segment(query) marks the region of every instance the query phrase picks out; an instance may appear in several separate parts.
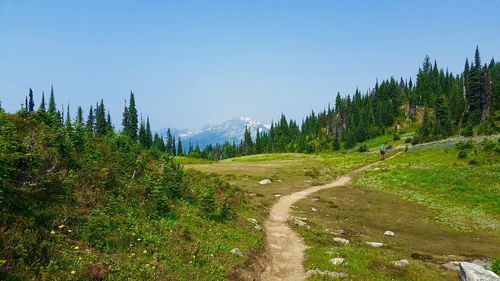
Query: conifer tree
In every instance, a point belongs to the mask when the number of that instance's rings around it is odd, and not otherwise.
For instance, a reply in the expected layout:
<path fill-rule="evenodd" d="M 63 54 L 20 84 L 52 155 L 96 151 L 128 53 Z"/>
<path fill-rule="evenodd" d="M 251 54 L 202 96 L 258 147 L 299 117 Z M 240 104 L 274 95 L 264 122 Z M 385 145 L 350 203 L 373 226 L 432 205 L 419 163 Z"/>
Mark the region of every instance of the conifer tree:
<path fill-rule="evenodd" d="M 129 120 L 129 112 L 128 108 L 126 104 L 126 100 L 125 99 L 125 104 L 123 113 L 122 118 L 122 132 L 126 135 L 130 136 L 130 130 L 129 132 L 130 127 Z"/>
<path fill-rule="evenodd" d="M 68 102 L 66 113 L 66 118 L 65 127 L 70 131 L 72 130 L 72 126 L 71 122 L 70 111 L 69 103 Z"/>
<path fill-rule="evenodd" d="M 177 153 L 179 156 L 183 156 L 184 154 L 184 150 L 182 144 L 182 142 L 179 136 L 177 143 Z"/>
<path fill-rule="evenodd" d="M 148 139 L 146 135 L 146 131 L 145 124 L 141 116 L 141 119 L 139 131 L 138 137 L 139 141 L 139 144 L 147 148 L 147 145 Z"/>
<path fill-rule="evenodd" d="M 481 76 L 480 85 L 480 91 L 481 95 L 480 95 L 481 117 L 481 123 L 483 123 L 487 122 L 490 118 L 490 112 L 492 101 L 492 92 L 491 83 L 489 78 L 488 69 L 485 64 L 483 68 Z"/>
<path fill-rule="evenodd" d="M 172 154 L 173 148 L 173 136 L 172 136 L 170 128 L 167 129 L 166 144 L 166 151 L 168 154 Z"/>
<path fill-rule="evenodd" d="M 76 122 L 76 126 L 79 127 L 83 127 L 83 121 L 84 123 L 83 116 L 83 111 L 81 106 L 79 106 L 77 110 Z"/>
<path fill-rule="evenodd" d="M 108 109 L 107 116 L 107 127 L 106 129 L 107 133 L 113 133 L 113 126 L 109 110 Z"/>
<path fill-rule="evenodd" d="M 43 90 L 42 92 L 42 96 L 40 105 L 39 110 L 41 112 L 45 112 L 46 110 L 46 104 Z"/>
<path fill-rule="evenodd" d="M 152 134 L 150 124 L 149 117 L 147 117 L 146 125 L 145 129 L 146 137 L 146 146 L 147 148 L 151 148 L 152 144 Z"/>
<path fill-rule="evenodd" d="M 135 99 L 134 94 L 131 90 L 130 97 L 130 101 L 128 111 L 128 130 L 127 130 L 130 135 L 132 139 L 136 140 L 137 139 L 138 129 L 138 115 L 135 103 Z"/>
<path fill-rule="evenodd" d="M 53 85 L 51 85 L 51 90 L 49 102 L 48 108 L 48 112 L 52 114 L 56 114 L 56 106 L 54 92 Z"/>
<path fill-rule="evenodd" d="M 98 103 L 98 105 L 96 110 L 95 123 L 95 131 L 97 136 L 104 136 L 107 132 L 107 127 L 108 129 L 106 118 L 106 113 L 105 109 L 102 98 L 99 105 Z"/>
<path fill-rule="evenodd" d="M 95 117 L 94 116 L 94 110 L 92 106 L 90 106 L 89 112 L 86 124 L 86 129 L 88 133 L 93 134 L 94 132 Z"/>
<path fill-rule="evenodd" d="M 336 130 L 333 143 L 332 148 L 335 151 L 340 150 L 340 144 L 338 130 Z"/>
<path fill-rule="evenodd" d="M 31 88 L 29 88 L 29 94 L 28 111 L 30 112 L 34 112 L 34 108 L 35 104 L 34 101 L 33 92 Z"/>

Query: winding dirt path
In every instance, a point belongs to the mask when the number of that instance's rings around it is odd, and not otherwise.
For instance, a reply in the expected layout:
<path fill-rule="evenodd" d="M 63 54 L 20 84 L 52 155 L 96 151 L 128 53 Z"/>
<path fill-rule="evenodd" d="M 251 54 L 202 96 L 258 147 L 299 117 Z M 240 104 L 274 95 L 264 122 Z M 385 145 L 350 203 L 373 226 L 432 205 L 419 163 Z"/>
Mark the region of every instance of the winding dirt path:
<path fill-rule="evenodd" d="M 294 280 L 292 281 L 306 280 L 307 276 L 303 268 L 304 252 L 306 247 L 302 238 L 290 228 L 287 224 L 291 207 L 297 201 L 304 198 L 313 193 L 321 190 L 345 185 L 356 175 L 366 170 L 379 162 L 378 161 L 354 170 L 342 176 L 333 182 L 325 185 L 311 187 L 280 198 L 271 209 L 270 214 L 265 223 L 266 235 L 266 254 L 267 264 L 265 269 L 260 278 L 265 281 L 284 280 Z M 386 159 L 387 161 L 401 153 L 399 152 Z"/>

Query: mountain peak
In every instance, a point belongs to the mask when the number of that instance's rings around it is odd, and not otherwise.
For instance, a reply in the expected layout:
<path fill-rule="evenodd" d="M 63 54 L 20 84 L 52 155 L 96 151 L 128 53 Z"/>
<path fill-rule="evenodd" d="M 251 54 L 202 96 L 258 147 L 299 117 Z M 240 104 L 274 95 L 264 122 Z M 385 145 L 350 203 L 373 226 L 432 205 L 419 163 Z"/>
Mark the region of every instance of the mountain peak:
<path fill-rule="evenodd" d="M 234 142 L 239 143 L 243 137 L 246 127 L 248 127 L 254 138 L 258 128 L 259 132 L 268 131 L 271 125 L 264 124 L 249 117 L 243 116 L 235 117 L 218 124 L 212 125 L 205 125 L 199 130 L 194 132 L 189 130 L 179 130 L 175 129 L 171 132 L 182 139 L 184 144 L 187 145 L 190 140 L 193 145 L 198 144 L 202 147 L 211 144 L 222 144 L 227 141 L 231 143 Z M 166 130 L 162 130 L 164 133 Z"/>

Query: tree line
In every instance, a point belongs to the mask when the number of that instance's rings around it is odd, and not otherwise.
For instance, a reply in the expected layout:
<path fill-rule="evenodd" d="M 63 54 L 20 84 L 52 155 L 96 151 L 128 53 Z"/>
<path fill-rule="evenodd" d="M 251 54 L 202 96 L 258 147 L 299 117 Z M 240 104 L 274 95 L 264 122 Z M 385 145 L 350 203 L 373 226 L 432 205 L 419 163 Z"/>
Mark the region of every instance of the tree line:
<path fill-rule="evenodd" d="M 418 71 L 416 81 L 392 78 L 376 83 L 373 88 L 363 93 L 357 88 L 353 95 L 342 96 L 338 92 L 336 96 L 334 106 L 317 113 L 313 111 L 303 119 L 300 125 L 294 120 L 288 119 L 283 113 L 277 122 L 272 122 L 270 130 L 266 132 L 254 132 L 256 137 L 252 138 L 249 129 L 245 130 L 241 143 L 208 146 L 201 152 L 202 156 L 215 159 L 254 154 L 280 152 L 292 152 L 309 153 L 328 150 L 350 149 L 371 138 L 390 133 L 397 135 L 401 125 L 417 124 L 416 133 L 411 141 L 415 143 L 436 140 L 459 134 L 470 136 L 474 134 L 491 134 L 499 132 L 496 124 L 500 119 L 500 64 L 492 58 L 488 64 L 482 64 L 478 46 L 474 54 L 474 59 L 471 63 L 466 59 L 463 73 L 456 75 L 440 67 L 427 56 Z"/>

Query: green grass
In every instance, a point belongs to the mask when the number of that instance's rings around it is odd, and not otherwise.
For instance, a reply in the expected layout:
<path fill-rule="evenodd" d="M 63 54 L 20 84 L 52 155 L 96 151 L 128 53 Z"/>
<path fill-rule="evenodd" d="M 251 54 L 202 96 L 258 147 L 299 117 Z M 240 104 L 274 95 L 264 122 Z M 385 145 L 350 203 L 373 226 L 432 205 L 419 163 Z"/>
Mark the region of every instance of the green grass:
<path fill-rule="evenodd" d="M 387 191 L 401 196 L 412 201 L 420 203 L 437 211 L 436 219 L 441 221 L 456 229 L 467 230 L 473 229 L 498 230 L 500 226 L 500 176 L 500 157 L 496 151 L 486 152 L 472 150 L 468 159 L 457 159 L 458 149 L 451 147 L 438 147 L 421 148 L 399 156 L 391 161 L 386 162 L 360 176 L 354 183 L 367 188 Z M 473 165 L 469 163 L 473 158 L 479 165 Z"/>
<path fill-rule="evenodd" d="M 208 164 L 215 163 L 215 161 L 210 160 L 202 158 L 197 158 L 185 156 L 175 156 L 174 159 L 179 163 L 184 165 L 193 164 Z"/>

